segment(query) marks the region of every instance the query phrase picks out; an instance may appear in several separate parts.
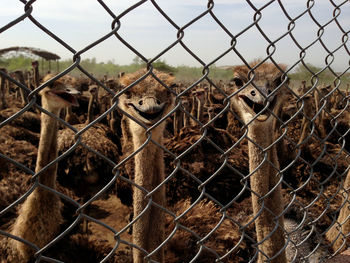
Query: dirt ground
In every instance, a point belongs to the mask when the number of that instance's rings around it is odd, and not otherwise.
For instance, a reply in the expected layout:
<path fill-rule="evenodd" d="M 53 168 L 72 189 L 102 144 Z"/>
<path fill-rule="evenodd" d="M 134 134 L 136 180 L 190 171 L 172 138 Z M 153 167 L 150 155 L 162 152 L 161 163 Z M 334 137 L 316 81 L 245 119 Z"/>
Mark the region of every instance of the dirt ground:
<path fill-rule="evenodd" d="M 198 254 L 197 262 L 208 263 L 227 254 L 223 262 L 248 262 L 256 252 L 253 246 L 255 237 L 249 187 L 249 172 L 247 139 L 239 140 L 244 132 L 238 121 L 228 122 L 232 114 L 225 111 L 216 121 L 205 130 L 206 138 L 202 139 L 204 131 L 195 126 L 184 127 L 175 137 L 170 127 L 164 145 L 173 154 L 165 153 L 166 176 L 177 170 L 167 183 L 167 208 L 171 212 L 166 214 L 168 243 L 165 247 L 167 262 L 188 262 Z M 337 210 L 341 202 L 341 197 L 337 194 L 339 185 L 349 165 L 349 115 L 339 119 L 335 129 L 331 119 L 326 121 L 326 130 L 329 135 L 322 143 L 313 135 L 299 153 L 294 147 L 301 133 L 302 116 L 298 115 L 294 120 L 288 123 L 286 135 L 288 139 L 285 145 L 279 145 L 281 169 L 284 169 L 282 187 L 286 204 L 292 205 L 285 214 L 306 226 L 313 226 L 315 231 L 312 237 L 315 243 L 321 242 L 325 249 L 329 249 L 322 235 L 337 215 Z M 128 244 L 131 240 L 131 228 L 124 229 L 129 223 L 132 217 L 132 190 L 129 184 L 117 179 L 117 185 L 112 186 L 86 209 L 85 214 L 110 227 L 88 220 L 87 229 L 82 222 L 68 236 L 69 241 L 58 245 L 54 250 L 63 248 L 66 253 L 65 262 L 84 262 L 90 256 L 89 252 L 94 251 L 97 260 L 103 259 L 115 248 L 115 252 L 108 262 L 128 263 L 132 261 L 132 249 Z M 40 115 L 36 110 L 29 110 L 0 129 L 0 153 L 28 168 L 24 170 L 0 157 L 0 212 L 17 200 L 33 185 L 31 179 L 35 166 L 40 128 Z M 81 184 L 86 172 L 81 168 L 81 174 L 72 176 L 68 171 L 66 160 L 62 160 L 59 164 L 58 190 L 81 204 L 87 201 L 113 178 L 113 174 L 103 170 L 103 181 L 94 185 Z M 13 95 L 8 101 L 11 107 L 0 111 L 0 122 L 4 121 L 23 107 Z M 16 216 L 17 206 L 0 215 L 0 230 L 7 229 Z M 74 220 L 76 207 L 67 205 L 65 211 L 68 223 Z M 121 176 L 128 177 L 133 164 L 131 160 L 120 168 Z M 219 114 L 223 108 L 222 96 L 213 96 L 217 103 L 216 113 Z M 329 262 L 350 262 L 349 255 L 346 253 Z M 85 251 L 86 257 L 78 256 L 74 259 L 71 251 Z M 194 205 L 181 220 L 175 222 L 175 218 Z M 116 146 L 121 144 L 117 137 L 109 138 Z M 175 160 L 174 155 L 178 156 L 190 148 L 189 153 Z M 233 150 L 226 152 L 233 144 L 237 144 Z M 338 138 L 345 138 L 345 142 L 339 141 Z M 206 241 L 199 241 L 208 235 Z M 123 229 L 120 235 L 114 235 Z M 204 118 L 208 118 L 208 114 L 204 114 Z M 78 250 L 83 246 L 86 250 Z M 284 120 L 289 116 L 283 116 Z"/>

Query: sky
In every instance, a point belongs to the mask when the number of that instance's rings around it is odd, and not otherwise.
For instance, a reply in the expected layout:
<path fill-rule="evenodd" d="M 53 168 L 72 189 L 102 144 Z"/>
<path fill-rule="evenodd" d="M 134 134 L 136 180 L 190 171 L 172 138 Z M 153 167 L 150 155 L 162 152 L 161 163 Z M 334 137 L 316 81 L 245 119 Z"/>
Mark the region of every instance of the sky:
<path fill-rule="evenodd" d="M 177 40 L 178 28 L 185 27 L 182 41 L 198 59 L 189 54 L 179 43 L 160 57 L 169 64 L 176 66 L 180 65 L 197 66 L 214 62 L 216 66 L 226 66 L 242 64 L 241 55 L 247 62 L 259 58 L 264 59 L 273 48 L 268 49 L 269 43 L 255 25 L 251 26 L 255 18 L 260 17 L 258 24 L 267 38 L 275 43 L 275 49 L 272 57 L 279 63 L 284 63 L 291 66 L 299 60 L 302 53 L 306 49 L 304 61 L 323 68 L 328 62 L 337 72 L 348 70 L 350 57 L 343 45 L 343 42 L 350 51 L 350 40 L 345 42 L 344 32 L 350 31 L 350 1 L 332 0 L 337 5 L 341 5 L 340 9 L 335 9 L 330 0 L 281 0 L 289 19 L 283 12 L 277 0 L 273 1 L 261 0 L 250 0 L 250 6 L 246 0 L 214 0 L 213 13 L 226 28 L 228 33 L 224 31 L 209 13 L 190 25 L 188 23 L 207 10 L 208 0 L 154 0 L 176 25 L 175 27 L 161 15 L 150 0 L 149 0 L 121 17 L 118 34 L 147 59 L 155 58 Z M 32 16 L 69 45 L 76 52 L 85 48 L 95 41 L 111 32 L 113 19 L 97 0 L 36 0 L 32 5 L 33 9 Z M 58 54 L 62 59 L 71 59 L 74 54 L 49 36 L 27 18 L 0 34 L 0 49 L 15 46 L 35 47 Z M 136 55 L 113 35 L 106 40 L 82 54 L 80 58 L 95 58 L 99 62 L 111 61 L 117 64 L 124 65 L 132 62 Z M 0 29 L 24 13 L 24 4 L 19 0 L 0 0 Z M 122 14 L 125 10 L 138 2 L 133 0 L 103 0 L 116 16 Z M 297 45 L 290 35 L 280 39 L 287 31 L 291 20 L 295 20 L 292 33 Z M 236 38 L 235 48 L 240 55 L 231 50 L 225 56 L 221 56 L 231 48 L 232 36 Z M 313 6 L 310 12 L 316 23 L 308 13 L 299 17 L 306 9 L 308 4 Z M 331 19 L 337 14 L 337 19 L 342 29 Z M 321 41 L 317 41 L 318 35 L 322 31 Z M 333 58 L 326 56 L 333 51 Z"/>

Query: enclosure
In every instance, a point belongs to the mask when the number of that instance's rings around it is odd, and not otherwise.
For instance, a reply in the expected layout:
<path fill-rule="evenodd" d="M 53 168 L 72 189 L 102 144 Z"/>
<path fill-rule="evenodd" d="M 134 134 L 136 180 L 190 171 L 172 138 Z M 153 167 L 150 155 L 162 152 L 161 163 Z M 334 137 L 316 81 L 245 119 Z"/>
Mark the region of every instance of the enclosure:
<path fill-rule="evenodd" d="M 48 2 L 19 0 L 16 5 L 4 4 L 0 30 L 0 262 L 324 262 L 345 250 L 349 245 L 350 123 L 349 86 L 350 82 L 350 45 L 348 39 L 350 27 L 350 1 L 316 1 L 248 0 L 168 1 L 162 0 L 124 1 Z M 59 110 L 48 107 L 50 98 L 53 94 L 64 102 Z"/>

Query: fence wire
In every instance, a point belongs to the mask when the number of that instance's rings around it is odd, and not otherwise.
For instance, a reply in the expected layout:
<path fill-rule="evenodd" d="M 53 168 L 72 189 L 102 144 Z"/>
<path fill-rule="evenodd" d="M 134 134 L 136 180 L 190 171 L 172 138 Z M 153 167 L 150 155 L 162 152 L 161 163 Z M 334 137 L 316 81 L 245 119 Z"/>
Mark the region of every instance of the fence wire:
<path fill-rule="evenodd" d="M 253 22 L 238 32 L 232 32 L 216 14 L 215 0 L 209 0 L 204 11 L 184 25 L 177 24 L 154 0 L 139 1 L 120 13 L 115 13 L 101 0 L 97 0 L 111 22 L 109 33 L 80 50 L 76 50 L 37 20 L 34 13 L 37 1 L 20 0 L 24 8 L 23 14 L 0 29 L 0 34 L 9 31 L 23 20 L 29 21 L 72 54 L 72 64 L 45 82 L 40 83 L 34 73 L 1 69 L 0 126 L 0 189 L 1 193 L 0 214 L 1 262 L 23 262 L 19 243 L 32 249 L 31 262 L 139 262 L 139 256 L 148 262 L 324 262 L 348 247 L 349 223 L 349 137 L 350 125 L 349 86 L 350 53 L 348 40 L 349 26 L 341 24 L 339 17 L 343 10 L 350 8 L 349 1 L 328 1 L 334 7 L 329 10 L 332 19 L 322 23 L 317 20 L 314 11 L 315 1 L 305 1 L 305 9 L 293 17 L 285 7 L 285 2 L 276 0 L 268 1 L 260 7 L 248 0 L 244 3 L 254 11 Z M 133 12 L 148 2 L 176 31 L 176 36 L 171 44 L 150 59 L 119 34 L 123 26 L 122 18 Z M 122 44 L 145 63 L 145 70 L 139 75 L 125 75 L 120 78 L 97 78 L 81 65 L 82 55 L 112 37 Z M 58 229 L 44 245 L 37 244 L 31 239 L 16 235 L 14 223 L 30 198 L 40 188 L 60 198 L 62 220 L 46 213 L 38 213 L 34 220 L 22 222 L 20 227 L 27 228 L 26 237 L 41 235 L 34 232 L 35 221 L 46 222 L 48 229 Z M 167 98 L 173 98 L 173 105 L 156 121 L 149 125 L 123 108 L 122 104 L 138 88 L 155 79 L 152 85 L 167 92 Z M 211 18 L 231 40 L 226 50 L 207 63 L 183 41 L 189 29 L 204 18 Z M 83 93 L 79 98 L 80 107 L 65 110 L 65 114 L 57 116 L 44 108 L 40 101 L 40 92 L 57 80 L 66 78 L 76 68 L 83 74 L 79 80 L 66 80 Z M 202 77 L 193 82 L 175 81 L 173 85 L 154 66 L 155 62 L 175 47 L 180 47 L 202 66 Z M 36 171 L 40 127 L 40 113 L 56 120 L 58 124 L 58 156 Z M 274 39 L 262 29 L 260 21 L 265 11 L 273 4 L 278 4 L 288 22 L 287 30 Z M 266 53 L 252 65 L 236 47 L 253 28 L 266 40 Z M 242 68 L 233 68 L 231 82 L 213 80 L 210 74 L 216 63 L 228 54 L 235 54 L 245 66 L 245 76 L 235 76 Z M 288 37 L 299 50 L 298 59 L 286 68 L 275 59 L 276 46 Z M 306 17 L 311 19 L 317 28 L 316 37 L 306 46 L 294 35 L 295 24 Z M 327 53 L 324 67 L 317 72 L 306 61 L 306 57 L 317 44 Z M 340 45 L 330 50 L 322 34 L 334 24 L 342 36 Z M 289 75 L 301 64 L 312 76 L 298 85 L 289 81 Z M 332 67 L 340 50 L 347 56 L 348 66 L 339 73 Z M 55 170 L 57 165 L 57 184 L 49 187 L 38 178 Z M 239 103 L 251 108 L 249 120 L 235 105 Z M 267 116 L 274 120 L 269 129 L 257 123 Z M 136 146 L 135 124 L 146 139 Z M 331 75 L 333 83 L 325 86 L 320 77 L 325 72 Z M 41 200 L 37 200 L 27 209 L 35 211 L 43 209 Z M 140 173 L 147 176 L 147 184 L 139 184 Z M 272 79 L 268 67 L 273 67 L 279 78 Z M 164 127 L 163 139 L 157 139 L 157 131 Z M 254 99 L 260 96 L 264 102 L 260 106 Z M 164 176 L 157 174 L 164 162 Z M 260 86 L 260 78 L 268 81 L 268 85 Z M 123 85 L 124 76 L 132 80 Z M 161 154 L 152 156 L 151 148 Z M 139 156 L 148 157 L 140 163 Z M 274 90 L 265 91 L 269 84 Z M 10 250 L 14 243 L 18 250 Z M 74 122 L 69 117 L 78 117 Z"/>

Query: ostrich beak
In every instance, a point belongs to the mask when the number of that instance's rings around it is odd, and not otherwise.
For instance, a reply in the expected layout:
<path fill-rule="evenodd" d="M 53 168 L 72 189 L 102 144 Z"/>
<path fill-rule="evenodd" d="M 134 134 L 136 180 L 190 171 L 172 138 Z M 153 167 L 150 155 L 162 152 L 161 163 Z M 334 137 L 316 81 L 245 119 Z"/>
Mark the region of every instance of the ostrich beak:
<path fill-rule="evenodd" d="M 51 92 L 55 94 L 55 95 L 59 97 L 70 105 L 75 106 L 79 106 L 78 99 L 77 101 L 76 95 L 79 95 L 80 93 L 78 90 L 72 87 L 65 87 L 64 89 L 56 90 L 52 90 Z"/>

